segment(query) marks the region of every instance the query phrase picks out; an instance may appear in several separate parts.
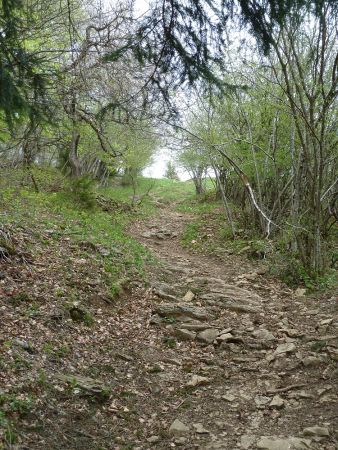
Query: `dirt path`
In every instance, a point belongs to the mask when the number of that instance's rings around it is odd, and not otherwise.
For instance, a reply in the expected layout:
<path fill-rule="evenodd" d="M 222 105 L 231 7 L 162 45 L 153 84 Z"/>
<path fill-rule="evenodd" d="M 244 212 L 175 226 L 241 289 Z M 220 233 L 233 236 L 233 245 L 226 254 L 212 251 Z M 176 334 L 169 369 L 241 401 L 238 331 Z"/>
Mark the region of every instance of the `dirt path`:
<path fill-rule="evenodd" d="M 183 249 L 180 244 L 181 233 L 192 218 L 167 208 L 147 221 L 135 223 L 129 232 L 152 251 L 155 260 L 147 266 L 147 289 L 143 280 L 135 280 L 114 303 L 107 295 L 106 274 L 102 259 L 96 259 L 97 248 L 88 242 L 75 243 L 61 233 L 59 239 L 48 239 L 48 247 L 39 245 L 32 234 L 21 236 L 22 243 L 38 250 L 29 257 L 12 259 L 3 263 L 0 281 L 1 346 L 0 363 L 0 437 L 5 443 L 5 450 L 166 450 L 171 448 L 192 449 L 250 449 L 285 450 L 293 449 L 333 450 L 338 448 L 337 367 L 337 305 L 334 297 L 317 300 L 305 297 L 300 290 L 296 294 L 267 276 L 259 265 L 232 255 L 225 259 L 195 254 Z"/>
<path fill-rule="evenodd" d="M 143 349 L 139 355 L 150 364 L 146 380 L 149 384 L 149 395 L 142 401 L 145 413 L 152 424 L 145 442 L 140 443 L 139 448 L 165 449 L 177 446 L 186 449 L 279 449 L 304 448 L 333 450 L 338 448 L 337 367 L 337 314 L 334 318 L 335 298 L 327 299 L 324 307 L 319 309 L 313 300 L 305 298 L 300 290 L 296 294 L 264 275 L 260 268 L 234 257 L 225 262 L 209 256 L 193 255 L 180 246 L 180 236 L 190 217 L 167 209 L 148 223 L 137 223 L 131 231 L 134 235 L 152 250 L 157 260 L 149 269 L 152 282 L 148 300 L 151 304 L 152 316 L 148 318 L 149 327 L 144 330 L 144 323 L 139 325 Z"/>

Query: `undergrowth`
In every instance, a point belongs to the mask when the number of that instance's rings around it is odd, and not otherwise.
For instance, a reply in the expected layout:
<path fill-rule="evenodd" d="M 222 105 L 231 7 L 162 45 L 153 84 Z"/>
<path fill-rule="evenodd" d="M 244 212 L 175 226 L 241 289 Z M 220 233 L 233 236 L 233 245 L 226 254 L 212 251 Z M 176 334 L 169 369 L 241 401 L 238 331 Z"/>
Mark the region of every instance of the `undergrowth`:
<path fill-rule="evenodd" d="M 246 213 L 233 205 L 231 206 L 236 233 L 234 240 L 231 228 L 226 218 L 221 202 L 216 200 L 214 191 L 208 191 L 206 195 L 196 198 L 186 200 L 177 205 L 176 210 L 192 214 L 194 217 L 186 227 L 181 240 L 183 246 L 197 252 L 215 254 L 221 257 L 232 255 L 242 255 L 254 261 L 262 261 L 271 273 L 292 288 L 303 286 L 310 291 L 320 291 L 334 288 L 337 283 L 337 272 L 335 268 L 337 261 L 333 244 L 329 253 L 331 261 L 326 272 L 318 277 L 308 273 L 301 263 L 298 255 L 290 251 L 287 236 L 279 234 L 270 239 L 263 238 L 254 223 L 249 221 Z"/>
<path fill-rule="evenodd" d="M 58 240 L 66 238 L 77 244 L 85 243 L 88 247 L 101 249 L 101 255 L 107 275 L 110 280 L 110 289 L 112 297 L 116 296 L 120 289 L 119 283 L 122 278 L 138 276 L 142 278 L 144 261 L 150 258 L 149 252 L 140 244 L 126 233 L 126 226 L 139 215 L 142 215 L 142 210 L 119 208 L 119 204 L 128 201 L 128 195 L 121 187 L 117 196 L 118 188 L 111 189 L 111 198 L 120 198 L 112 211 L 103 211 L 95 200 L 95 196 L 104 194 L 108 189 L 103 190 L 94 186 L 93 182 L 85 176 L 75 180 L 62 178 L 58 171 L 50 169 L 43 173 L 39 168 L 33 172 L 40 192 L 35 191 L 24 171 L 9 172 L 7 177 L 1 180 L 0 214 L 3 227 L 21 228 L 28 230 L 38 238 L 47 248 L 51 240 Z"/>

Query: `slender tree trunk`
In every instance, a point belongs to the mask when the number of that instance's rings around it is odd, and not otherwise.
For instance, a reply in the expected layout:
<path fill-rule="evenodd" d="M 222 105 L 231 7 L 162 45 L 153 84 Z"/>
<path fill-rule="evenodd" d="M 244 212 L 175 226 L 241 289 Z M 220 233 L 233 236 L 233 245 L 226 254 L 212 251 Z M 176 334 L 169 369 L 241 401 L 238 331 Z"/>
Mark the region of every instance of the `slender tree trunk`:
<path fill-rule="evenodd" d="M 76 99 L 74 93 L 71 106 L 72 122 L 72 136 L 69 155 L 69 162 L 71 169 L 71 175 L 76 178 L 81 175 L 81 164 L 78 155 L 78 147 L 80 139 L 80 134 L 78 128 L 78 123 L 76 111 Z"/>
<path fill-rule="evenodd" d="M 69 162 L 71 169 L 71 175 L 76 178 L 80 176 L 81 174 L 81 165 L 78 156 L 78 146 L 80 139 L 80 134 L 76 128 L 74 126 L 72 133 L 72 137 L 70 150 L 69 157 Z"/>
<path fill-rule="evenodd" d="M 234 223 L 232 217 L 231 211 L 229 207 L 228 203 L 222 184 L 220 180 L 218 172 L 216 167 L 213 164 L 213 168 L 216 178 L 221 194 L 224 208 L 229 225 L 231 229 L 233 240 L 236 236 Z"/>
<path fill-rule="evenodd" d="M 206 192 L 205 191 L 203 184 L 203 178 L 202 180 L 203 174 L 203 170 L 199 169 L 193 171 L 193 181 L 195 186 L 196 194 L 197 196 L 202 195 Z"/>

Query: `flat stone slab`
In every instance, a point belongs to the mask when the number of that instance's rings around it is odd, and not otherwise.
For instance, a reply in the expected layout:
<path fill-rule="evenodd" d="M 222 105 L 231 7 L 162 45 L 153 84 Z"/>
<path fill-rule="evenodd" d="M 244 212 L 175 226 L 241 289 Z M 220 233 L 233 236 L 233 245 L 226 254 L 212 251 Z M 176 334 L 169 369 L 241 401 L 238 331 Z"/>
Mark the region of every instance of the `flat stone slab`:
<path fill-rule="evenodd" d="M 74 374 L 74 375 L 58 374 L 54 377 L 60 381 L 64 382 L 72 386 L 82 392 L 82 394 L 90 396 L 94 396 L 102 400 L 106 400 L 109 396 L 111 388 L 100 381 L 92 378 Z"/>
<path fill-rule="evenodd" d="M 178 435 L 185 434 L 189 432 L 189 427 L 188 427 L 182 422 L 178 419 L 175 419 L 173 423 L 171 425 L 169 429 L 169 433 L 172 435 Z"/>
<path fill-rule="evenodd" d="M 186 316 L 200 320 L 208 320 L 210 317 L 206 309 L 202 307 L 196 307 L 191 305 L 187 303 L 163 303 L 156 306 L 153 312 L 158 315 L 164 317 L 162 316 L 171 317 L 169 316 L 178 317 Z"/>
<path fill-rule="evenodd" d="M 202 331 L 212 327 L 208 324 L 196 323 L 186 323 L 188 324 L 183 324 L 179 327 L 184 329 L 186 330 L 199 332 Z"/>
<path fill-rule="evenodd" d="M 182 328 L 177 328 L 173 330 L 173 335 L 178 338 L 182 340 L 189 341 L 194 340 L 196 337 L 196 332 L 187 330 L 188 329 Z"/>
<path fill-rule="evenodd" d="M 246 289 L 238 287 L 238 286 L 225 283 L 222 279 L 212 279 L 212 278 L 207 281 L 209 287 L 209 291 L 213 294 L 218 294 L 220 298 L 225 298 L 234 299 L 252 303 L 257 303 L 257 304 L 261 302 L 261 297 L 256 293 Z"/>
<path fill-rule="evenodd" d="M 213 328 L 209 328 L 205 330 L 198 333 L 197 336 L 197 340 L 205 343 L 209 344 L 215 341 L 215 340 L 219 334 L 219 330 Z"/>
<path fill-rule="evenodd" d="M 257 313 L 261 312 L 261 308 L 247 304 L 232 302 L 226 302 L 221 305 L 225 308 L 232 311 L 246 313 Z"/>
<path fill-rule="evenodd" d="M 314 427 L 308 427 L 303 430 L 304 437 L 305 436 L 312 436 L 329 437 L 330 434 L 328 428 L 326 427 L 316 426 L 312 426 Z"/>
<path fill-rule="evenodd" d="M 310 449 L 311 444 L 311 440 L 302 438 L 291 437 L 282 439 L 273 437 L 269 438 L 270 437 L 262 437 L 257 443 L 257 448 L 264 450 L 297 450 Z"/>
<path fill-rule="evenodd" d="M 257 313 L 262 311 L 262 300 L 260 296 L 253 292 L 236 286 L 223 283 L 218 283 L 218 285 L 211 287 L 209 292 L 199 297 L 204 300 L 217 302 L 219 306 L 236 312 L 251 313 Z"/>

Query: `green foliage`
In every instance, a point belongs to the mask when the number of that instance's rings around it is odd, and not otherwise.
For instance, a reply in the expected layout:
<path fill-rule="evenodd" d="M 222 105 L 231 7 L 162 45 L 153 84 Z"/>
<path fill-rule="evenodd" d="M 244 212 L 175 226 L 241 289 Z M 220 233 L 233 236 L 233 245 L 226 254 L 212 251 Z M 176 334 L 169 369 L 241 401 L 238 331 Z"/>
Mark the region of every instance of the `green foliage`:
<path fill-rule="evenodd" d="M 302 265 L 299 260 L 291 256 L 287 257 L 287 264 L 280 273 L 280 278 L 288 285 L 292 287 L 296 287 L 300 285 L 300 284 L 304 284 L 307 289 L 314 289 L 313 281 L 310 276 Z"/>
<path fill-rule="evenodd" d="M 56 192 L 50 192 L 50 187 L 60 179 L 57 171 L 53 182 L 53 170 L 48 175 L 48 180 L 41 184 L 40 193 L 35 193 L 31 185 L 20 189 L 20 176 L 18 180 L 13 176 L 8 179 L 14 179 L 14 188 L 9 187 L 5 179 L 0 179 L 0 185 L 2 189 L 2 201 L 0 205 L 0 211 L 5 219 L 2 225 L 12 227 L 25 225 L 39 239 L 47 245 L 51 245 L 51 240 L 58 240 L 63 237 L 70 239 L 74 244 L 78 242 L 88 242 L 92 250 L 97 246 L 104 247 L 108 252 L 107 256 L 102 255 L 94 249 L 96 258 L 102 259 L 103 273 L 108 290 L 107 295 L 115 296 L 121 288 L 121 281 L 128 278 L 143 277 L 143 266 L 145 262 L 151 260 L 149 251 L 125 232 L 125 228 L 134 218 L 144 214 L 148 214 L 154 210 L 150 203 L 142 205 L 142 210 L 127 210 L 105 211 L 97 208 L 89 209 L 85 207 L 71 195 L 67 186 Z M 108 199 L 115 199 L 121 203 L 129 201 L 130 189 L 119 186 L 111 188 L 98 189 L 99 193 Z M 146 189 L 149 185 L 149 180 L 140 179 L 140 189 Z M 55 291 L 55 295 L 62 297 L 70 291 L 63 289 Z M 26 298 L 19 296 L 20 305 Z M 26 313 L 35 314 L 34 308 Z M 73 300 L 77 300 L 77 294 L 75 290 Z M 49 233 L 46 241 L 46 229 Z M 44 178 L 40 173 L 40 181 Z M 45 193 L 42 187 L 47 188 Z M 90 326 L 90 317 L 87 322 Z M 160 187 L 165 192 L 164 187 Z M 27 299 L 31 301 L 35 299 Z"/>
<path fill-rule="evenodd" d="M 18 440 L 18 436 L 15 430 L 12 426 L 11 424 L 8 424 L 5 430 L 4 436 L 5 434 L 5 440 L 7 444 L 12 445 L 16 444 Z"/>
<path fill-rule="evenodd" d="M 143 215 L 148 215 L 155 212 L 154 203 L 166 204 L 173 201 L 178 203 L 183 202 L 189 203 L 189 199 L 194 197 L 194 187 L 192 181 L 178 182 L 167 179 L 157 179 L 142 177 L 137 177 L 137 195 L 142 198 L 142 205 L 137 211 L 138 214 Z M 134 194 L 132 186 L 123 186 L 116 180 L 114 180 L 111 187 L 101 189 L 100 191 L 104 194 L 105 197 L 113 199 L 120 202 L 131 203 Z"/>
<path fill-rule="evenodd" d="M 67 356 L 70 352 L 70 348 L 66 345 L 62 345 L 58 347 L 55 344 L 51 342 L 48 342 L 44 343 L 42 348 L 45 353 L 50 356 L 54 358 L 52 359 L 60 360 Z"/>
<path fill-rule="evenodd" d="M 28 294 L 26 292 L 22 291 L 23 292 L 18 292 L 12 295 L 10 299 L 10 301 L 13 305 L 18 306 L 23 303 L 27 303 L 32 301 L 32 300 Z"/>
<path fill-rule="evenodd" d="M 45 388 L 48 387 L 48 378 L 45 370 L 43 369 L 39 369 L 38 372 L 38 376 L 37 381 L 38 385 Z"/>
<path fill-rule="evenodd" d="M 123 123 L 110 125 L 107 131 L 113 146 L 119 152 L 119 156 L 114 159 L 113 166 L 124 174 L 122 179 L 125 186 L 131 185 L 137 181 L 137 177 L 141 174 L 142 170 L 150 164 L 154 153 L 159 142 L 158 138 L 155 137 L 153 128 L 149 122 L 145 120 L 140 124 L 136 122 Z"/>
<path fill-rule="evenodd" d="M 187 225 L 182 236 L 182 242 L 185 247 L 191 247 L 192 245 L 196 248 L 196 245 L 194 245 L 198 243 L 200 235 L 200 231 L 203 226 L 205 222 L 204 222 L 200 220 L 197 220 L 192 222 Z"/>
<path fill-rule="evenodd" d="M 147 371 L 148 373 L 153 374 L 161 373 L 164 370 L 158 365 L 154 365 L 154 366 L 149 368 Z"/>
<path fill-rule="evenodd" d="M 296 255 L 292 255 L 291 253 L 285 254 L 278 252 L 272 257 L 271 268 L 271 273 L 275 274 L 289 286 L 295 288 L 300 285 L 304 285 L 309 291 L 325 290 L 334 288 L 337 284 L 337 274 L 335 270 L 329 270 L 321 275 L 317 275 L 308 271 L 301 263 L 299 259 Z"/>
<path fill-rule="evenodd" d="M 166 316 L 162 318 L 163 322 L 171 324 L 173 324 L 177 322 L 177 319 L 175 317 L 171 316 Z"/>
<path fill-rule="evenodd" d="M 6 233 L 1 233 L 0 236 L 0 247 L 2 248 L 1 252 L 3 257 L 8 257 L 15 254 L 15 246 L 12 240 L 11 236 L 4 234 Z"/>
<path fill-rule="evenodd" d="M 212 2 L 199 2 L 198 5 L 192 0 L 183 3 L 175 0 L 169 3 L 162 2 L 154 3 L 153 7 L 148 13 L 144 15 L 132 37 L 118 49 L 114 49 L 106 58 L 111 61 L 115 61 L 130 52 L 141 67 L 149 64 L 156 68 L 146 82 L 152 90 L 159 91 L 169 104 L 172 97 L 173 88 L 177 87 L 186 81 L 191 84 L 201 79 L 208 82 L 212 82 L 220 87 L 221 83 L 214 71 L 213 66 L 222 66 L 222 48 L 226 19 L 224 14 L 213 15 L 211 20 L 210 10 L 219 11 Z M 163 42 L 164 38 L 166 45 L 157 45 Z M 208 45 L 212 38 L 213 46 Z M 150 95 L 149 100 L 154 99 Z M 162 31 L 165 30 L 165 37 Z"/>
<path fill-rule="evenodd" d="M 213 0 L 197 2 L 193 0 L 183 2 L 175 0 L 167 4 L 164 0 L 154 4 L 149 13 L 144 15 L 135 34 L 127 43 L 110 53 L 107 59 L 114 61 L 122 57 L 130 50 L 139 63 L 143 66 L 147 63 L 155 66 L 157 70 L 152 73 L 149 83 L 158 88 L 166 100 L 170 101 L 172 88 L 186 82 L 193 85 L 199 80 L 222 90 L 229 85 L 218 77 L 218 73 L 224 73 L 224 62 L 225 36 L 229 26 L 233 26 L 232 19 L 246 25 L 258 40 L 263 53 L 267 53 L 272 44 L 272 33 L 276 26 L 284 24 L 288 17 L 294 16 L 299 22 L 307 10 L 311 10 L 317 16 L 321 17 L 321 9 L 317 2 L 310 0 L 291 2 L 287 0 L 270 0 L 263 2 L 256 0 L 251 1 L 241 0 L 235 6 L 233 1 L 224 1 L 220 3 Z M 163 42 L 163 30 L 165 30 L 165 46 L 157 44 Z M 330 5 L 335 6 L 335 0 L 330 0 Z M 215 68 L 221 69 L 216 72 Z"/>
<path fill-rule="evenodd" d="M 71 318 L 74 322 L 81 322 L 88 326 L 92 326 L 94 323 L 94 319 L 91 313 L 87 309 L 80 305 L 79 306 L 79 302 L 76 301 L 72 303 L 67 303 L 64 305 L 66 309 L 69 313 Z"/>
<path fill-rule="evenodd" d="M 196 197 L 196 194 L 191 198 L 187 198 L 183 201 L 178 204 L 176 208 L 178 211 L 190 213 L 197 214 L 197 215 L 210 213 L 220 208 L 221 208 L 221 203 L 215 199 L 215 194 L 214 189 L 209 189 L 201 196 Z"/>
<path fill-rule="evenodd" d="M 35 303 L 34 303 L 30 305 L 25 312 L 25 315 L 28 317 L 32 318 L 37 316 L 40 315 L 40 306 Z"/>
<path fill-rule="evenodd" d="M 177 344 L 176 340 L 172 337 L 168 336 L 166 336 L 163 338 L 163 342 L 166 347 L 171 348 L 171 349 L 176 348 Z"/>
<path fill-rule="evenodd" d="M 179 203 L 194 197 L 194 186 L 191 181 L 177 182 L 175 180 L 165 179 L 156 179 L 154 187 L 151 192 L 152 196 L 160 199 L 165 202 L 169 202 L 174 201 Z"/>
<path fill-rule="evenodd" d="M 72 200 L 81 207 L 88 209 L 93 209 L 96 203 L 94 188 L 94 181 L 89 175 L 85 175 L 77 178 L 71 179 L 69 186 L 69 193 Z"/>
<path fill-rule="evenodd" d="M 46 102 L 43 101 L 44 97 L 47 77 L 45 77 L 43 61 L 35 52 L 31 52 L 25 44 L 26 32 L 23 21 L 28 19 L 26 10 L 23 3 L 18 0 L 5 0 L 1 2 L 0 27 L 2 31 L 0 43 L 0 110 L 2 117 L 11 127 L 20 119 L 24 116 L 29 116 L 35 119 L 45 112 Z"/>
<path fill-rule="evenodd" d="M 132 167 L 127 167 L 129 168 L 125 168 L 124 171 L 123 175 L 121 179 L 121 185 L 124 187 L 132 186 L 137 187 L 138 185 L 137 178 L 139 174 L 139 172 L 136 168 Z"/>
<path fill-rule="evenodd" d="M 311 350 L 315 352 L 320 352 L 324 350 L 327 345 L 327 341 L 323 340 L 317 340 L 319 341 L 315 341 L 311 346 Z"/>
<path fill-rule="evenodd" d="M 165 177 L 172 180 L 179 180 L 179 178 L 177 173 L 176 168 L 173 162 L 172 161 L 168 161 L 166 168 Z"/>
<path fill-rule="evenodd" d="M 13 396 L 7 399 L 7 405 L 9 409 L 10 412 L 15 412 L 19 414 L 20 416 L 24 416 L 28 414 L 31 411 L 32 407 L 32 400 L 31 398 L 23 399 Z"/>
<path fill-rule="evenodd" d="M 23 372 L 32 367 L 32 363 L 20 355 L 18 354 L 17 353 L 14 357 L 14 361 L 13 366 L 14 369 L 19 372 L 21 371 Z"/>
<path fill-rule="evenodd" d="M 120 284 L 117 282 L 113 282 L 110 287 L 110 292 L 112 299 L 113 299 L 119 296 L 122 290 Z"/>
<path fill-rule="evenodd" d="M 33 399 L 30 397 L 24 398 L 18 397 L 12 394 L 0 394 L 0 429 L 3 433 L 5 444 L 10 447 L 18 442 L 18 435 L 16 431 L 16 420 L 19 418 L 24 418 L 32 411 L 33 407 Z"/>

